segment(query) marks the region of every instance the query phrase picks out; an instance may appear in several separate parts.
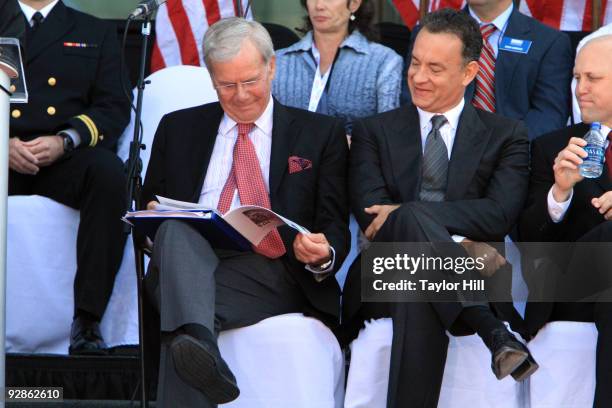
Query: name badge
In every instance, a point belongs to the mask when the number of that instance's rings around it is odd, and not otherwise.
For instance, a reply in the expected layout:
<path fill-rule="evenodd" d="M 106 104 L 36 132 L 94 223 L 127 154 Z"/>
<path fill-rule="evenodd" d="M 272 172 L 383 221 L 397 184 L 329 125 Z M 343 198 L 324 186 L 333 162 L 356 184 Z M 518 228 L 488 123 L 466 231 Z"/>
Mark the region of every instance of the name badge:
<path fill-rule="evenodd" d="M 499 50 L 523 54 L 527 54 L 533 42 L 529 40 L 524 40 L 507 37 L 503 37 L 499 46 Z"/>

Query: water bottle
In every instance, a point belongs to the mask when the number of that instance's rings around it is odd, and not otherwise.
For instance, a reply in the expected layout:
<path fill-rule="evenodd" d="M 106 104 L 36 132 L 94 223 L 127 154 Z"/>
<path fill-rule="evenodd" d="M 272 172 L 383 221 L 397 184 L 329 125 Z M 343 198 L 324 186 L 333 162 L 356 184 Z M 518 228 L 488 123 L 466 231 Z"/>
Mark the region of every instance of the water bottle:
<path fill-rule="evenodd" d="M 591 123 L 591 128 L 583 138 L 587 142 L 587 146 L 584 148 L 588 155 L 583 161 L 583 163 L 579 167 L 580 174 L 586 178 L 598 178 L 602 173 L 603 169 L 605 140 L 601 133 L 601 124 L 597 122 Z"/>

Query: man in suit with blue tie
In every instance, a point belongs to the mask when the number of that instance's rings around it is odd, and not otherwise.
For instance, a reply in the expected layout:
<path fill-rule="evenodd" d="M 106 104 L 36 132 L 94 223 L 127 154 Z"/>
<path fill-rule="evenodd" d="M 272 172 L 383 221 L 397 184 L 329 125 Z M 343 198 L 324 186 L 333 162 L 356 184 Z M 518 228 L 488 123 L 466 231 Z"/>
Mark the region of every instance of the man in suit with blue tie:
<path fill-rule="evenodd" d="M 501 254 L 483 242 L 500 242 L 513 226 L 523 206 L 528 186 L 528 148 L 527 131 L 519 121 L 503 117 L 476 108 L 464 99 L 465 87 L 473 81 L 479 69 L 478 62 L 482 46 L 482 37 L 476 23 L 463 12 L 445 9 L 427 15 L 422 21 L 423 27 L 416 38 L 408 75 L 408 81 L 413 103 L 388 112 L 355 122 L 349 162 L 349 193 L 352 209 L 367 238 L 376 243 L 376 248 L 387 248 L 395 243 L 416 243 L 419 249 L 407 249 L 409 257 L 445 257 L 448 250 L 465 257 L 481 250 L 487 251 L 491 275 L 501 276 L 509 270 L 500 270 L 505 261 Z M 512 311 L 496 305 L 491 308 L 485 297 L 466 300 L 465 296 L 450 302 L 420 298 L 416 301 L 386 302 L 379 297 L 372 302 L 362 302 L 362 293 L 367 293 L 368 268 L 358 260 L 350 268 L 343 294 L 343 322 L 347 341 L 355 337 L 366 338 L 372 331 L 368 325 L 358 334 L 365 321 L 392 320 L 392 346 L 386 406 L 390 408 L 409 407 L 434 407 L 438 404 L 448 345 L 447 329 L 453 336 L 477 333 L 491 352 L 491 367 L 498 380 L 510 375 L 519 382 L 530 376 L 538 367 L 526 348 L 507 330 L 501 320 L 511 318 Z M 436 278 L 436 271 L 421 267 L 413 276 Z M 359 375 L 359 367 L 352 365 L 349 378 Z M 453 269 L 445 277 L 456 275 Z M 363 257 L 367 263 L 368 251 Z"/>
<path fill-rule="evenodd" d="M 573 64 L 570 40 L 565 34 L 548 27 L 534 19 L 523 14 L 515 7 L 512 0 L 467 0 L 466 11 L 478 22 L 484 39 L 483 50 L 479 63 L 481 69 L 475 81 L 466 90 L 466 101 L 471 101 L 476 107 L 515 119 L 523 120 L 527 126 L 530 140 L 543 134 L 565 126 L 570 112 L 570 91 L 571 71 Z M 402 94 L 403 103 L 409 101 L 409 94 L 405 85 Z M 411 61 L 409 52 L 406 65 Z"/>

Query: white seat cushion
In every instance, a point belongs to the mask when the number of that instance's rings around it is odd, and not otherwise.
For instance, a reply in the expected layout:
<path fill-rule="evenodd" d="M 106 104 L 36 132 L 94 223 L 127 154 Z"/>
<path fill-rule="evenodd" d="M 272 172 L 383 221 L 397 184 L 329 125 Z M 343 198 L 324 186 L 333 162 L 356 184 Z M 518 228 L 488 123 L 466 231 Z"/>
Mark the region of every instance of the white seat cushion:
<path fill-rule="evenodd" d="M 331 331 L 318 320 L 298 314 L 287 314 L 266 319 L 254 325 L 222 332 L 219 337 L 219 346 L 223 357 L 236 376 L 241 393 L 238 399 L 222 406 L 236 408 L 332 408 L 341 406 L 344 394 L 344 358 L 338 343 Z"/>
<path fill-rule="evenodd" d="M 493 406 L 498 407 L 517 408 L 524 407 L 525 392 L 522 385 L 517 383 L 510 377 L 500 381 L 496 379 L 490 368 L 491 354 L 477 335 L 459 337 L 450 336 L 448 352 L 438 407 L 462 407 L 466 406 L 488 408 Z M 393 330 L 391 318 L 384 318 L 368 322 L 351 345 L 351 359 L 344 408 L 385 408 L 386 404 Z"/>
<path fill-rule="evenodd" d="M 594 398 L 595 384 L 595 369 L 597 330 L 594 323 L 557 321 L 546 324 L 528 345 L 534 357 L 540 366 L 539 370 L 531 376 L 531 387 L 530 396 L 531 408 L 579 408 L 592 407 Z"/>

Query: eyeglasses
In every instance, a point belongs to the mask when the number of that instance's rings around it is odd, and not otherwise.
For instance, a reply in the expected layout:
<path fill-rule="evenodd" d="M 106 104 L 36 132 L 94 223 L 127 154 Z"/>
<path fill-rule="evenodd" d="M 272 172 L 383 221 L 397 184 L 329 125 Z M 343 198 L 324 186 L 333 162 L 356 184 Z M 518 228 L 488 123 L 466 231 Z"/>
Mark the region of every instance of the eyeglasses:
<path fill-rule="evenodd" d="M 258 78 L 251 80 L 234 83 L 215 84 L 214 87 L 216 90 L 225 94 L 231 94 L 237 92 L 238 88 L 240 87 L 247 91 L 253 89 L 263 80 L 267 77 L 267 70 L 266 68 L 266 72 Z"/>

